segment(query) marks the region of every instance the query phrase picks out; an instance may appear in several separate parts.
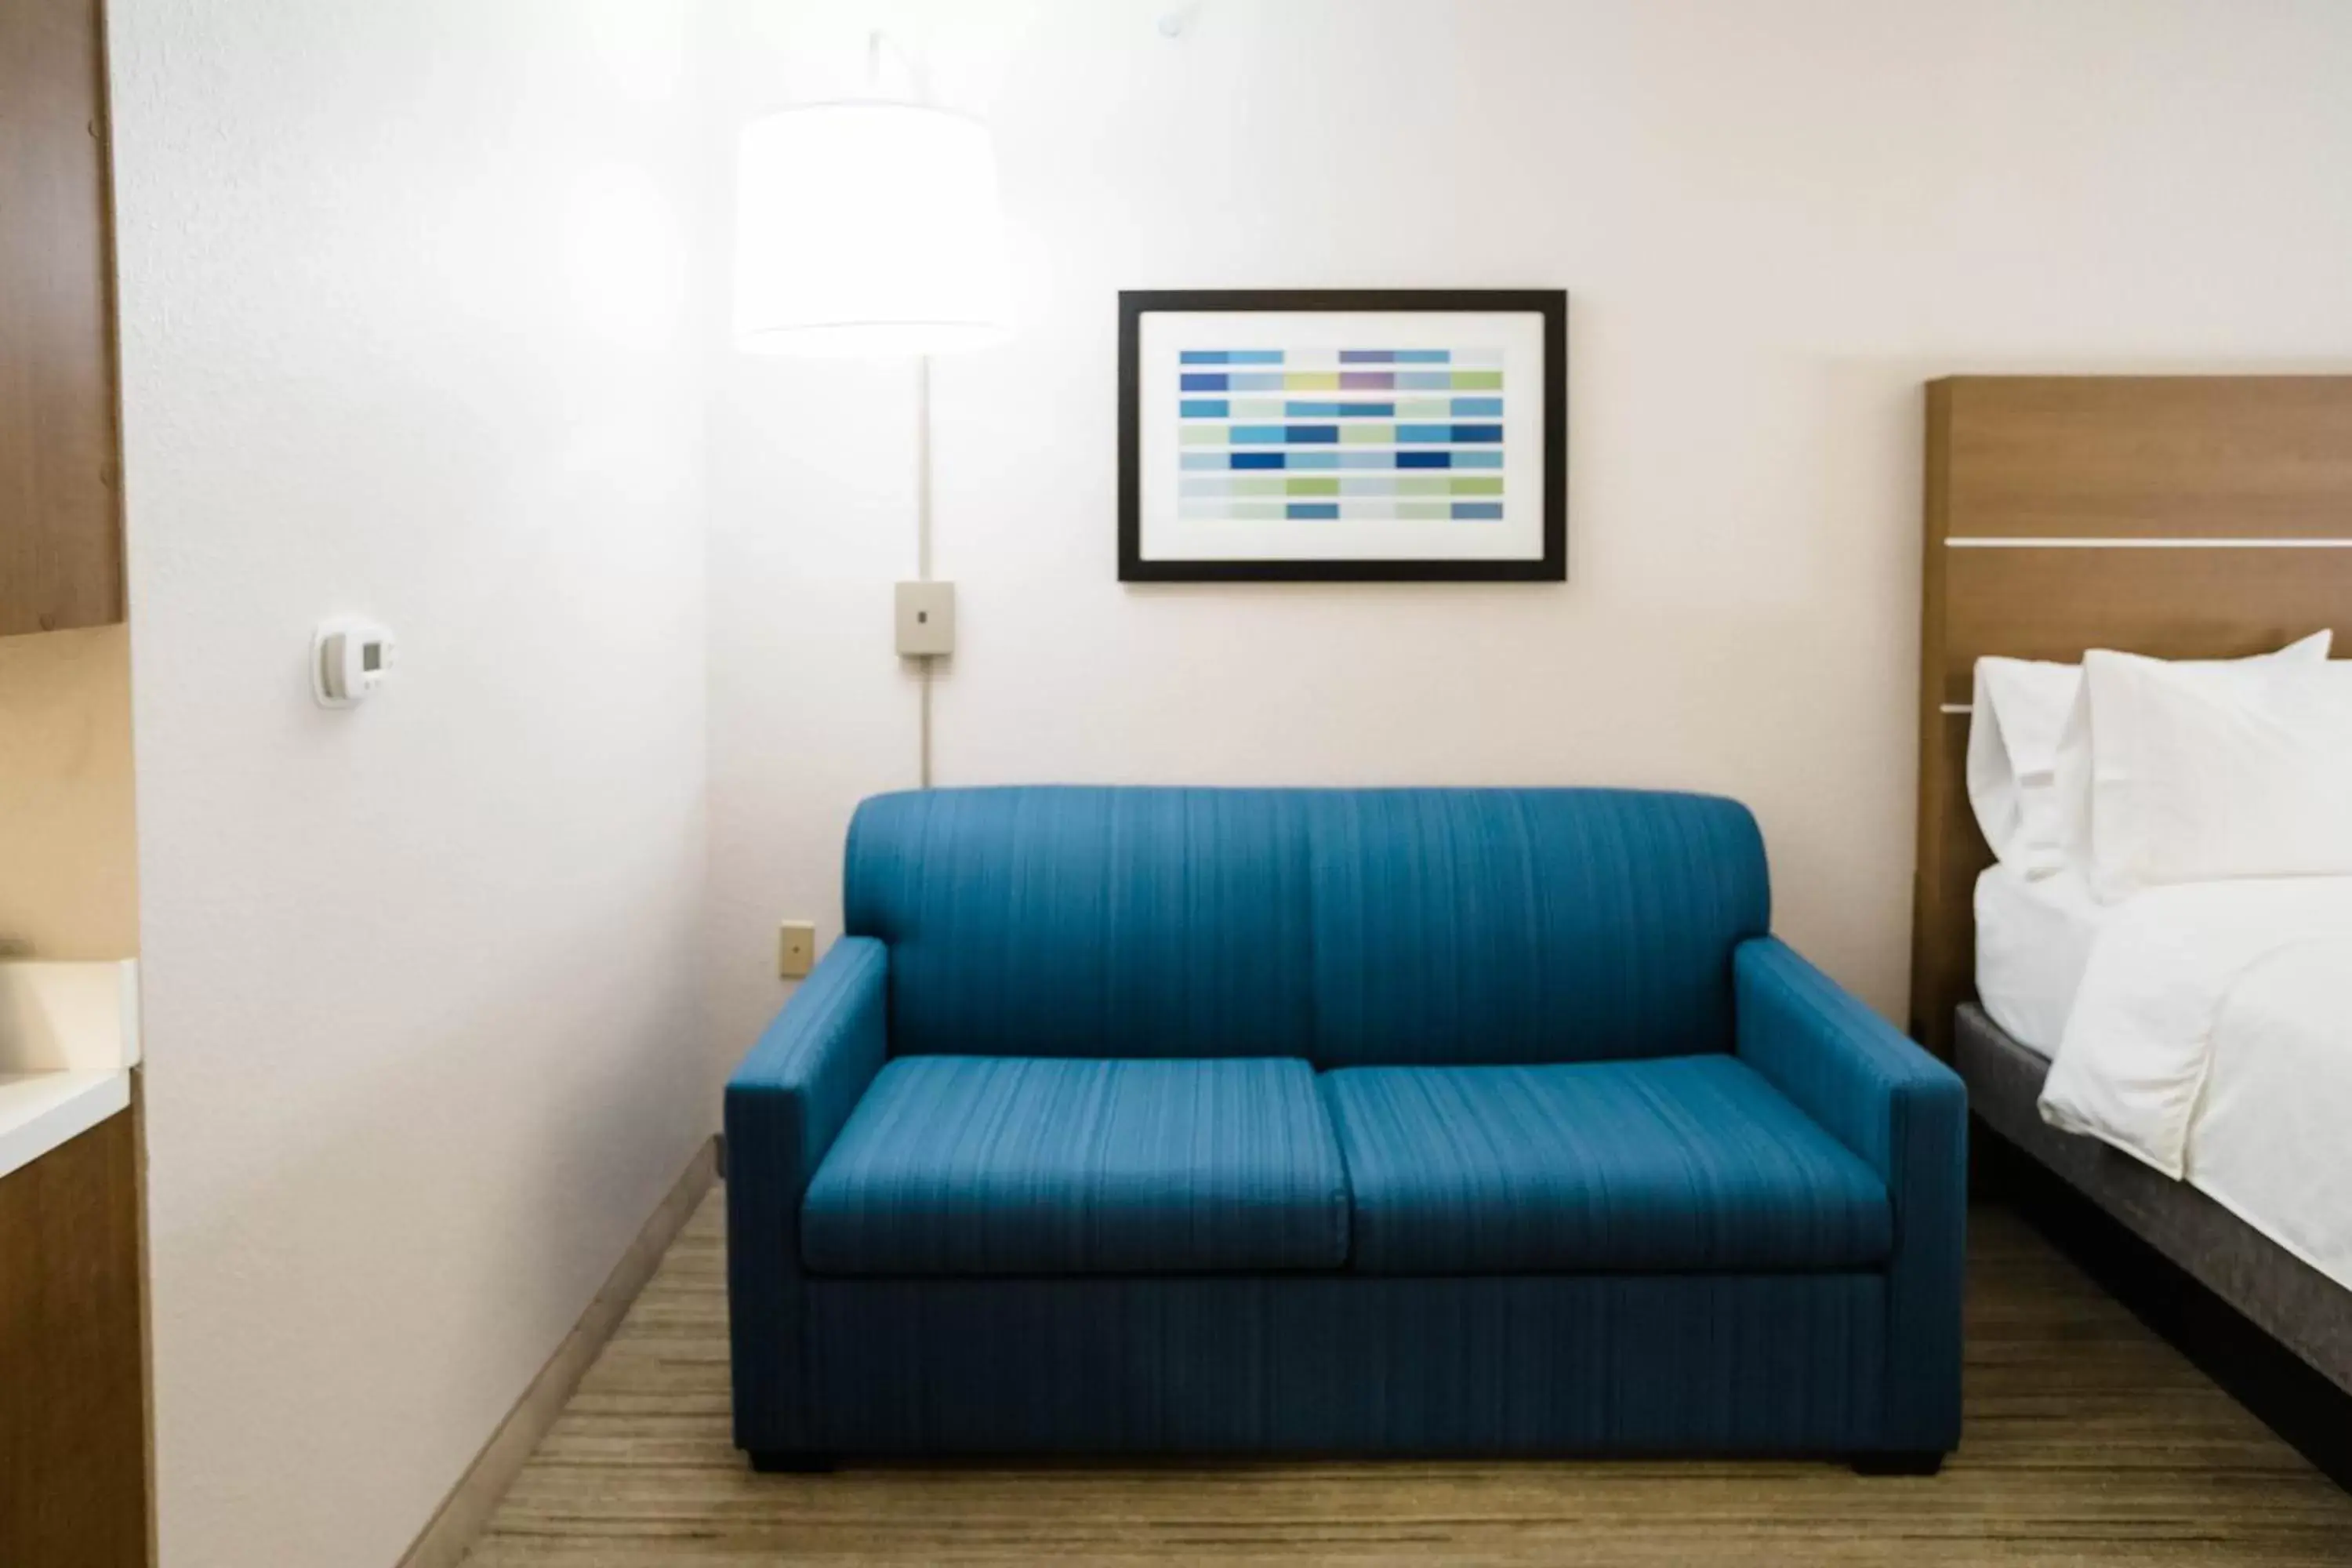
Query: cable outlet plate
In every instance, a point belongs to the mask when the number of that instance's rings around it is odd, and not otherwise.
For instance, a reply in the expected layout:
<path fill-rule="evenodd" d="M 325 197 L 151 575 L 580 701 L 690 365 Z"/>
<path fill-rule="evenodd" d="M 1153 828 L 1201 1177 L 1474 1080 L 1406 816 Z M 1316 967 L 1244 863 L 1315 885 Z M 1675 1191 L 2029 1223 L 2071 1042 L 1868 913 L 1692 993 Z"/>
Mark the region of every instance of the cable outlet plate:
<path fill-rule="evenodd" d="M 954 651 L 955 620 L 954 584 L 936 581 L 908 581 L 896 584 L 896 642 L 898 654 L 906 657 L 929 657 L 949 655 Z"/>
<path fill-rule="evenodd" d="M 787 979 L 803 978 L 809 974 L 814 965 L 816 940 L 815 925 L 814 921 L 788 921 L 781 923 L 779 948 L 779 975 Z"/>

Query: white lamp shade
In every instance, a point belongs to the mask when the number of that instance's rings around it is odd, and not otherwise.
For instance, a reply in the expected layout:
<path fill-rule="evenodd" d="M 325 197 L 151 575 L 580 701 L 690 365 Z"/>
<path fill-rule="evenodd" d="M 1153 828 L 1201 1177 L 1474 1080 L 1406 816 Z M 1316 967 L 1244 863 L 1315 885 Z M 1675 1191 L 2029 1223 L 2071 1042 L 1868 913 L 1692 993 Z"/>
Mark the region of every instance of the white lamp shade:
<path fill-rule="evenodd" d="M 751 353 L 821 355 L 936 353 L 982 346 L 1004 337 L 1011 326 L 994 154 L 986 126 L 961 114 L 911 103 L 875 101 L 824 104 L 784 110 L 752 122 L 740 133 L 734 316 L 737 347 Z"/>

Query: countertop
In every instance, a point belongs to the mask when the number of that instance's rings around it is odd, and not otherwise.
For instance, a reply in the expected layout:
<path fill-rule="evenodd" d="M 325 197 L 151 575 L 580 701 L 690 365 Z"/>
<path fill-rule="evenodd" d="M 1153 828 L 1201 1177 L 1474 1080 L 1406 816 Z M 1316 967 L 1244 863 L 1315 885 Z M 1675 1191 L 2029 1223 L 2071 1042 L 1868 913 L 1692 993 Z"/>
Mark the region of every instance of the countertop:
<path fill-rule="evenodd" d="M 52 1071 L 0 1075 L 0 1179 L 8 1175 L 129 1107 L 130 1071 L 120 1068 L 110 1071 Z"/>
<path fill-rule="evenodd" d="M 136 966 L 131 962 L 0 961 L 0 1179 L 129 1108 L 131 1069 L 140 1059 Z"/>

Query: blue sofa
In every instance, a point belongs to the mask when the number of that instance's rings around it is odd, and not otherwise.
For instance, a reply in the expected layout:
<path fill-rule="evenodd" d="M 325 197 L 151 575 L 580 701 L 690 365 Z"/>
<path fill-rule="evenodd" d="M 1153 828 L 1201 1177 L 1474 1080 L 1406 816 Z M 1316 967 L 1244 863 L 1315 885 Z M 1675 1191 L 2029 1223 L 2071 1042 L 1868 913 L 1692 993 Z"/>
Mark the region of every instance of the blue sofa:
<path fill-rule="evenodd" d="M 1867 1470 L 1931 1471 L 1959 1436 L 1965 1110 L 1961 1082 L 1769 933 L 1766 857 L 1749 813 L 1717 797 L 1598 790 L 1236 790 L 1031 787 L 891 794 L 862 804 L 847 836 L 845 934 L 735 1072 L 725 1102 L 735 1437 L 761 1468 L 822 1468 L 835 1457 L 1049 1454 L 1761 1454 L 1839 1456 Z"/>

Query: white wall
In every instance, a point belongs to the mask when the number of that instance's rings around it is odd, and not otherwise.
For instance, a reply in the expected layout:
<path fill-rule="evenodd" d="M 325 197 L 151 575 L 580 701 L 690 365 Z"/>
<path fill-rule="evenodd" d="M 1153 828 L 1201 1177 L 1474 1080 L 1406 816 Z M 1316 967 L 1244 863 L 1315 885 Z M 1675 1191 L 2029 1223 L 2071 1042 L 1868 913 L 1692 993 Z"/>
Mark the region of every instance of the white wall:
<path fill-rule="evenodd" d="M 2351 8 L 2336 0 L 1081 0 L 922 8 L 733 0 L 729 87 L 735 113 L 855 85 L 866 21 L 892 24 L 926 52 L 940 96 L 993 118 L 1023 281 L 1021 337 L 936 372 L 938 569 L 959 583 L 961 649 L 938 695 L 939 780 L 1661 784 L 1725 791 L 1758 809 L 1774 858 L 1780 928 L 1887 1013 L 1906 996 L 1914 792 L 1922 380 L 1958 370 L 2352 369 Z M 1570 290 L 1570 581 L 1564 586 L 1120 586 L 1115 580 L 1114 322 L 1120 287 L 1561 286 Z M 776 1003 L 772 922 L 790 912 L 836 918 L 840 835 L 856 797 L 912 781 L 915 694 L 888 653 L 888 584 L 912 564 L 906 373 L 746 361 L 726 366 L 716 421 L 712 625 L 715 1027 L 739 1048 Z M 1171 10 L 1193 24 L 1172 44 L 1152 24 Z"/>
<path fill-rule="evenodd" d="M 93 960 L 133 956 L 137 950 L 136 852 L 132 790 L 129 638 L 120 626 L 0 638 L 0 954 L 19 948 L 44 957 Z"/>
<path fill-rule="evenodd" d="M 113 0 L 112 30 L 146 1005 L 160 1515 L 165 1568 L 383 1568 L 394 1562 L 571 1325 L 716 1120 L 715 1067 L 702 1026 L 698 960 L 704 899 L 703 195 L 716 164 L 697 96 L 691 0 L 248 0 L 233 7 Z M 402 638 L 402 667 L 368 707 L 332 714 L 310 704 L 303 668 L 313 620 L 341 611 L 381 616 Z"/>

